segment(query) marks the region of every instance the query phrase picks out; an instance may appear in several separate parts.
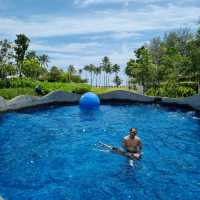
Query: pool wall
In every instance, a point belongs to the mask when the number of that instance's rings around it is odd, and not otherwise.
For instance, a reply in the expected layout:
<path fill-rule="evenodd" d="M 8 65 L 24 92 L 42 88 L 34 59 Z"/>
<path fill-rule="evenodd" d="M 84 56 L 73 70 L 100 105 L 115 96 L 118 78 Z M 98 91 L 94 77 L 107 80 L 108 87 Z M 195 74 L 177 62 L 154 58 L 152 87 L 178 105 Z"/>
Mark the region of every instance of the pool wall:
<path fill-rule="evenodd" d="M 127 103 L 138 103 L 159 104 L 165 106 L 172 106 L 186 108 L 190 110 L 195 110 L 200 111 L 200 95 L 191 96 L 191 97 L 182 98 L 174 99 L 176 98 L 158 97 L 153 97 L 142 95 L 127 91 L 123 91 L 119 90 L 120 91 L 115 91 L 99 95 L 100 99 L 103 104 L 108 103 L 122 103 L 120 102 Z M 17 110 L 34 107 L 46 106 L 50 105 L 63 104 L 67 105 L 78 104 L 81 96 L 80 94 L 71 93 L 67 93 L 62 91 L 56 91 L 50 93 L 45 96 L 41 97 L 38 97 L 26 95 L 19 96 L 14 98 L 10 100 L 6 100 L 2 97 L 0 97 L 0 112 L 14 111 Z"/>

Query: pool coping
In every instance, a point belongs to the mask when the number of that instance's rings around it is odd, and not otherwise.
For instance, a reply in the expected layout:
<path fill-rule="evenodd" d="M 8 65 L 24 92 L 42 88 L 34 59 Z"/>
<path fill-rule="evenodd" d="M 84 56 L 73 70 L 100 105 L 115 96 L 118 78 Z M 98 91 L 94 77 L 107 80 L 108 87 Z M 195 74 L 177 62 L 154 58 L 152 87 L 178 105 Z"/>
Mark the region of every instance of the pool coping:
<path fill-rule="evenodd" d="M 192 97 L 178 98 L 159 97 L 147 96 L 128 91 L 118 90 L 98 95 L 100 99 L 102 104 L 110 104 L 127 103 L 131 103 L 154 104 L 158 104 L 162 106 L 171 106 L 177 108 L 182 108 L 190 110 L 200 111 L 200 95 L 190 96 Z M 45 107 L 51 105 L 78 105 L 81 95 L 79 94 L 63 92 L 64 91 L 55 91 L 41 97 L 25 95 L 18 96 L 10 100 L 6 100 L 2 97 L 0 97 L 0 112 L 3 113 L 12 111 L 16 111 L 28 108 L 41 107 Z"/>

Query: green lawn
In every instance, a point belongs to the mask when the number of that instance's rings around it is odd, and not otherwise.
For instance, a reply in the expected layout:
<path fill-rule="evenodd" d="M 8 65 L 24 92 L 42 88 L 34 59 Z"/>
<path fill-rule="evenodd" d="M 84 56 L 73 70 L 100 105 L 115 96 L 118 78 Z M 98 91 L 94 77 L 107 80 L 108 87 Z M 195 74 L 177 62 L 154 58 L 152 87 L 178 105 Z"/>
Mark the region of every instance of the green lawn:
<path fill-rule="evenodd" d="M 120 90 L 128 91 L 132 91 L 134 90 L 130 90 L 126 87 L 122 87 L 116 88 L 118 87 L 114 87 L 110 88 L 92 88 L 92 90 L 91 91 L 97 94 L 100 94 L 113 91 Z"/>
<path fill-rule="evenodd" d="M 36 94 L 34 90 L 36 85 L 40 85 L 43 91 L 44 95 L 50 93 L 48 92 L 57 91 L 61 91 L 78 93 L 82 94 L 89 91 L 99 94 L 113 91 L 120 90 L 124 90 L 128 91 L 128 88 L 124 87 L 116 88 L 118 87 L 106 88 L 92 88 L 90 85 L 82 83 L 70 83 L 50 82 L 41 82 L 37 81 L 25 80 L 20 81 L 18 80 L 19 81 L 14 81 L 11 86 L 13 88 L 4 88 L 0 89 L 0 96 L 4 97 L 6 99 L 11 99 L 17 96 L 22 95 L 29 95 L 36 96 Z"/>
<path fill-rule="evenodd" d="M 4 89 L 0 89 L 0 96 L 4 97 L 6 99 L 11 99 L 17 96 L 22 95 L 32 95 L 32 96 L 36 95 L 33 88 L 8 88 Z"/>

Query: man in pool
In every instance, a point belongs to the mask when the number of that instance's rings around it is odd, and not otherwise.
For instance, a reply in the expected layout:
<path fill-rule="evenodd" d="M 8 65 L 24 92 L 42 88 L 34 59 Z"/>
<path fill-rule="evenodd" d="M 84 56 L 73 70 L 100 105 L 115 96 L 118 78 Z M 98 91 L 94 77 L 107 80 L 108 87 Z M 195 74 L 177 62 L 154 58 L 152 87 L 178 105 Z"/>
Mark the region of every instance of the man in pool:
<path fill-rule="evenodd" d="M 135 128 L 131 128 L 129 131 L 129 135 L 125 137 L 124 137 L 123 141 L 123 145 L 127 151 L 129 156 L 136 158 L 134 159 L 139 159 L 141 156 L 142 144 L 140 139 L 137 135 L 137 129 Z"/>

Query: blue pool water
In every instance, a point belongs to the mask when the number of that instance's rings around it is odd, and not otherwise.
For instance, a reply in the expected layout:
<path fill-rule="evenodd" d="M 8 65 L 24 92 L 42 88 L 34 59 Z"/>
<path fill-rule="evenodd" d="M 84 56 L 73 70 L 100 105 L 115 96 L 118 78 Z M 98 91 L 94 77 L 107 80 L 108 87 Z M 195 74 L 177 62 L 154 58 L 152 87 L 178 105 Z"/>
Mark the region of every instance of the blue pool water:
<path fill-rule="evenodd" d="M 192 112 L 184 112 L 171 110 L 149 105 L 130 105 L 112 106 L 104 105 L 99 110 L 87 111 L 81 110 L 78 106 L 58 107 L 54 107 L 37 111 L 27 111 L 5 114 L 0 117 L 0 195 L 6 200 L 77 200 L 81 199 L 88 200 L 152 200 L 157 199 L 166 200 L 177 199 L 184 200 L 195 199 L 200 199 L 200 119 Z M 110 153 L 101 151 L 95 144 L 99 140 L 116 146 L 120 146 L 122 138 L 127 134 L 129 127 L 136 127 L 144 145 L 144 154 L 142 159 L 136 162 L 134 167 L 129 166 L 126 158 Z"/>

